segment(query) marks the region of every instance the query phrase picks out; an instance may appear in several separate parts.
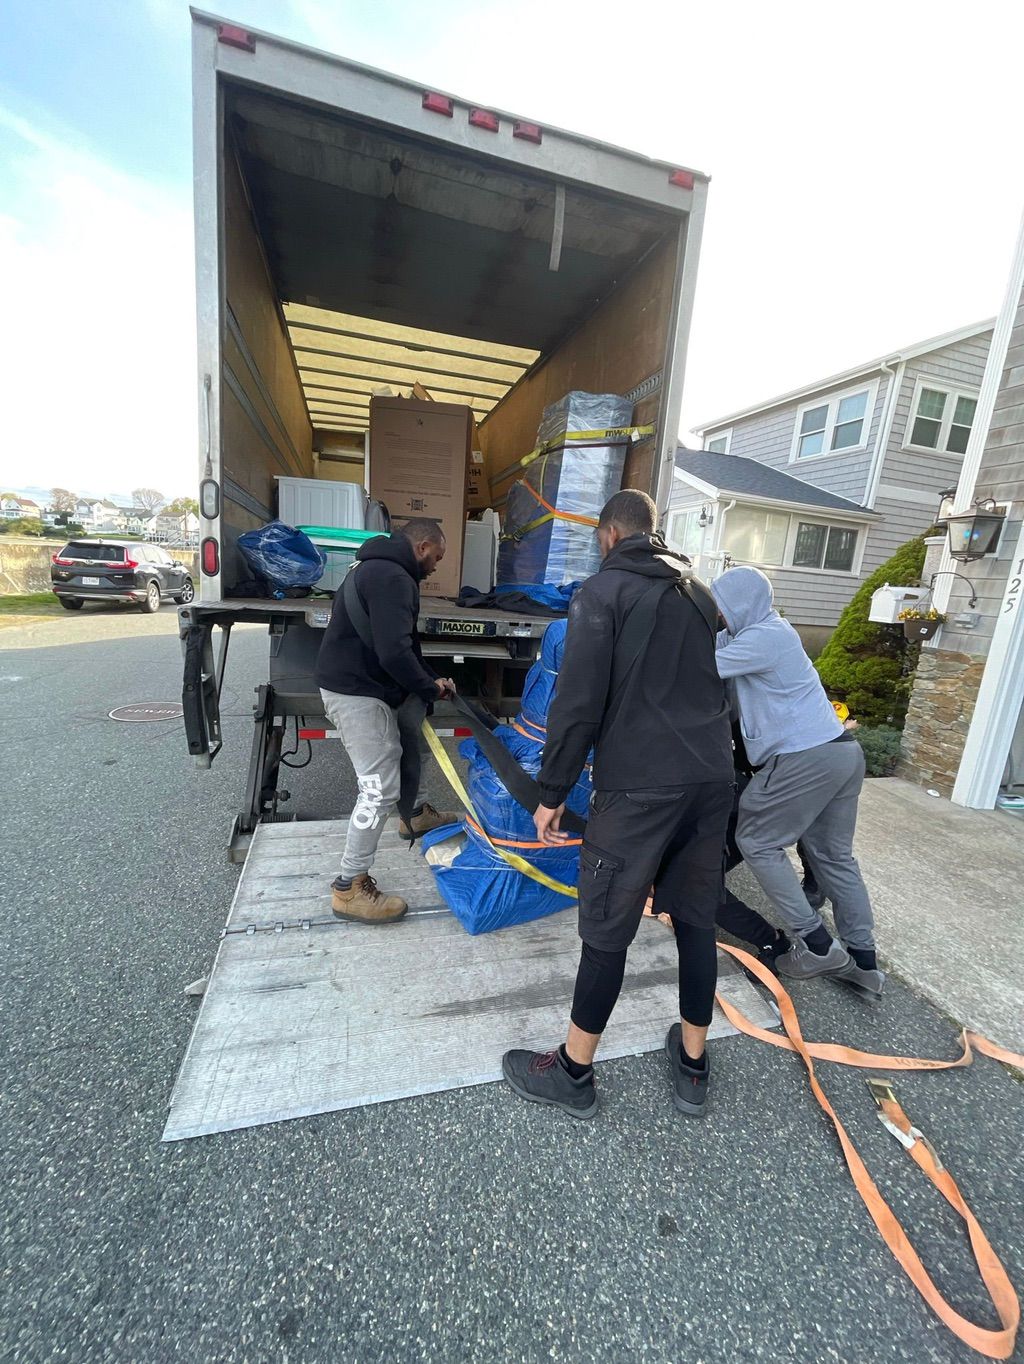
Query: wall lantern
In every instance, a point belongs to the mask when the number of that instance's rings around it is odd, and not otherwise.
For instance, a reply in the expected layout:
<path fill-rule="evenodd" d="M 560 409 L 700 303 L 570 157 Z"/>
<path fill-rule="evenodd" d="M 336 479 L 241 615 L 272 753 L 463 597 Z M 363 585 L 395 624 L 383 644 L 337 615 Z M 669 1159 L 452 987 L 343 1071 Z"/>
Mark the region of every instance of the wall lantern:
<path fill-rule="evenodd" d="M 713 507 L 703 503 L 701 507 L 698 522 L 698 526 L 703 529 L 711 526 L 714 522 L 714 512 Z"/>
<path fill-rule="evenodd" d="M 946 522 L 949 550 L 952 557 L 961 562 L 968 562 L 982 558 L 996 551 L 1000 535 L 1005 519 L 1005 514 L 992 499 L 983 499 L 975 502 L 969 510 L 956 515 L 949 515 Z"/>
<path fill-rule="evenodd" d="M 955 486 L 943 491 L 940 495 L 939 508 L 934 521 L 934 526 L 939 529 L 946 529 L 949 518 L 954 513 L 955 498 L 957 490 Z"/>

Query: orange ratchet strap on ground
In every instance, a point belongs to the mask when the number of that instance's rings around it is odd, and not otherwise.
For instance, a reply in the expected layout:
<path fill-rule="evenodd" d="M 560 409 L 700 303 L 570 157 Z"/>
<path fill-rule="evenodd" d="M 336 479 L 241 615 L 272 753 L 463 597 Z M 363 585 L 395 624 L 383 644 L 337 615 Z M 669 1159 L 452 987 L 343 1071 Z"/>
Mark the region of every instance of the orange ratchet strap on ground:
<path fill-rule="evenodd" d="M 978 1269 L 1002 1325 L 1001 1331 L 980 1327 L 957 1312 L 936 1287 L 895 1214 L 881 1194 L 815 1076 L 814 1058 L 868 1068 L 911 1071 L 943 1070 L 971 1065 L 973 1049 L 1024 1070 L 1024 1057 L 1000 1047 L 977 1034 L 964 1031 L 962 1056 L 950 1061 L 878 1055 L 836 1045 L 805 1042 L 792 999 L 775 976 L 749 953 L 720 942 L 718 946 L 736 959 L 770 990 L 778 1004 L 786 1039 L 751 1024 L 742 1013 L 720 995 L 716 999 L 729 1021 L 744 1034 L 798 1054 L 806 1067 L 813 1094 L 835 1128 L 854 1183 L 870 1215 L 890 1251 L 936 1315 L 965 1345 L 993 1359 L 1006 1360 L 1014 1350 L 1020 1317 L 1019 1300 L 1005 1270 L 949 1172 L 945 1170 L 927 1139 L 913 1126 L 896 1099 L 889 1082 L 875 1080 L 867 1081 L 879 1108 L 879 1118 L 965 1222 Z"/>

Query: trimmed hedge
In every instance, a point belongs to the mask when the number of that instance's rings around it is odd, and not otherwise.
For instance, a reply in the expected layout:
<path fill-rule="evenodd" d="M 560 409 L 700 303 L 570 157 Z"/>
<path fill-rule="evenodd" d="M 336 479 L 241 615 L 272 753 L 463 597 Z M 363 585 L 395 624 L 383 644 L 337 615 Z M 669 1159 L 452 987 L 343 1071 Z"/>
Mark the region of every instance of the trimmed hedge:
<path fill-rule="evenodd" d="M 925 560 L 924 536 L 907 542 L 863 583 L 843 613 L 832 636 L 814 664 L 830 698 L 846 701 L 852 716 L 867 727 L 892 727 L 901 731 L 905 721 L 920 646 L 908 643 L 900 629 L 868 621 L 872 593 L 887 582 L 894 585 L 918 585 Z"/>

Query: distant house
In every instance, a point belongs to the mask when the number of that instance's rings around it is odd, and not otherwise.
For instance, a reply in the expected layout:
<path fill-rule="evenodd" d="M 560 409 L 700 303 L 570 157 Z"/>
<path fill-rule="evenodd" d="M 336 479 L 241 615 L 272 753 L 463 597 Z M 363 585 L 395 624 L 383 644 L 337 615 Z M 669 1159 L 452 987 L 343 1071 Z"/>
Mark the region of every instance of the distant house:
<path fill-rule="evenodd" d="M 25 518 L 42 519 L 43 513 L 39 505 L 33 500 L 11 494 L 0 499 L 0 517 L 7 520 L 15 520 Z"/>
<path fill-rule="evenodd" d="M 102 530 L 115 532 L 120 528 L 116 522 L 121 509 L 112 502 L 105 499 L 84 499 L 79 501 L 72 518 L 86 530 L 96 532 Z"/>
<path fill-rule="evenodd" d="M 153 515 L 152 509 L 139 507 L 118 508 L 115 519 L 115 523 L 121 531 L 133 534 L 144 534 Z"/>
<path fill-rule="evenodd" d="M 158 512 L 150 515 L 145 524 L 146 538 L 154 541 L 184 543 L 189 542 L 198 536 L 199 522 L 198 517 L 190 512 L 183 515 L 164 512 Z"/>
<path fill-rule="evenodd" d="M 967 447 L 993 330 L 991 321 L 935 337 L 698 427 L 706 456 L 717 457 L 718 463 L 699 463 L 690 451 L 679 452 L 668 530 L 675 540 L 688 534 L 691 547 L 702 515 L 713 518 L 713 532 L 701 539 L 701 571 L 712 577 L 725 562 L 757 564 L 772 578 L 780 604 L 808 642 L 821 643 L 864 578 L 885 562 L 899 545 L 933 525 L 941 492 L 957 483 Z M 783 477 L 784 483 L 761 483 L 751 464 Z"/>

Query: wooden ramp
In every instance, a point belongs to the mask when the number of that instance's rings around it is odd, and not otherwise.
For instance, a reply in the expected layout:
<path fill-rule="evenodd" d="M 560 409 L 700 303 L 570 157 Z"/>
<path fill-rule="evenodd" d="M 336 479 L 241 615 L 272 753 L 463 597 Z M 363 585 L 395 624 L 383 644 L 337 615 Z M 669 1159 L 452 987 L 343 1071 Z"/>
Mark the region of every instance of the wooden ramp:
<path fill-rule="evenodd" d="M 176 1140 L 498 1080 L 502 1053 L 511 1045 L 547 1049 L 564 1036 L 579 952 L 575 907 L 531 924 L 471 938 L 443 904 L 424 859 L 386 830 L 374 870 L 382 886 L 407 898 L 411 912 L 396 924 L 373 928 L 337 920 L 331 915 L 329 886 L 338 866 L 346 829 L 345 821 L 261 825 L 254 836 L 191 1039 L 173 1090 L 163 1140 Z M 659 1049 L 675 1013 L 676 954 L 670 934 L 655 922 L 644 924 L 630 954 L 625 987 L 602 1046 L 602 1060 Z M 734 963 L 720 954 L 720 989 L 760 1026 L 774 1027 L 776 1016 Z M 711 1038 L 734 1032 L 716 1008 Z"/>

